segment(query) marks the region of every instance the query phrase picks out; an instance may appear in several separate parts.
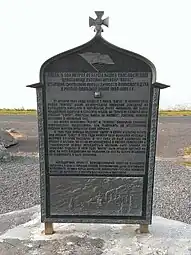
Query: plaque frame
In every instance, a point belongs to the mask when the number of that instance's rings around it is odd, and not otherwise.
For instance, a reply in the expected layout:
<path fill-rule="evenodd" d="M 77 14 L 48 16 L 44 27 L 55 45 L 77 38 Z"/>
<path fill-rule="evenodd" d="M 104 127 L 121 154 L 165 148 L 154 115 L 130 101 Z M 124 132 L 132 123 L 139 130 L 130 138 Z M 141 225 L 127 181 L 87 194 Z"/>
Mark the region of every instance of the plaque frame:
<path fill-rule="evenodd" d="M 130 52 L 117 47 L 112 45 L 114 49 L 119 51 L 130 56 L 135 57 L 145 62 L 151 68 L 152 74 L 151 73 L 152 81 L 150 94 L 149 111 L 149 126 L 147 132 L 147 149 L 146 172 L 144 179 L 144 183 L 148 181 L 148 186 L 144 184 L 143 199 L 142 207 L 143 209 L 143 216 L 115 216 L 117 217 L 109 216 L 98 216 L 66 215 L 50 216 L 50 201 L 49 199 L 50 193 L 48 167 L 48 146 L 46 110 L 46 103 L 45 74 L 45 70 L 47 66 L 51 63 L 72 53 L 78 52 L 83 49 L 90 46 L 94 42 L 95 38 L 91 41 L 81 46 L 63 53 L 57 55 L 47 60 L 42 66 L 40 72 L 40 85 L 37 89 L 38 118 L 39 136 L 40 173 L 41 179 L 41 218 L 42 222 L 65 222 L 96 223 L 121 223 L 144 224 L 151 224 L 152 206 L 154 172 L 155 158 L 155 153 L 154 153 L 156 145 L 156 138 L 158 115 L 159 88 L 155 88 L 156 76 L 156 70 L 154 66 L 150 61 L 143 57 L 135 53 Z M 107 44 L 108 42 L 102 38 L 103 42 Z"/>
<path fill-rule="evenodd" d="M 93 39 L 83 45 L 59 54 L 45 61 L 40 70 L 40 82 L 35 84 L 29 85 L 27 87 L 36 88 L 37 100 L 38 127 L 39 137 L 39 152 L 40 174 L 41 211 L 41 221 L 53 223 L 53 222 L 82 223 L 120 223 L 143 224 L 152 224 L 152 212 L 153 190 L 154 179 L 155 157 L 156 150 L 157 128 L 159 104 L 160 90 L 169 87 L 169 86 L 156 82 L 156 69 L 153 63 L 146 58 L 140 55 L 118 47 L 106 41 L 101 35 L 102 30 L 101 25 L 96 27 L 97 33 Z M 144 176 L 144 185 L 142 205 L 142 209 L 143 213 L 142 216 L 120 216 L 86 215 L 57 215 L 52 216 L 50 213 L 50 188 L 48 166 L 48 146 L 47 123 L 46 94 L 45 73 L 47 67 L 53 63 L 70 55 L 70 54 L 79 53 L 95 44 L 100 42 L 104 45 L 113 50 L 127 56 L 140 61 L 147 65 L 149 70 L 151 73 L 150 99 L 149 106 L 149 117 L 147 133 L 147 144 L 146 167 L 146 172 Z"/>

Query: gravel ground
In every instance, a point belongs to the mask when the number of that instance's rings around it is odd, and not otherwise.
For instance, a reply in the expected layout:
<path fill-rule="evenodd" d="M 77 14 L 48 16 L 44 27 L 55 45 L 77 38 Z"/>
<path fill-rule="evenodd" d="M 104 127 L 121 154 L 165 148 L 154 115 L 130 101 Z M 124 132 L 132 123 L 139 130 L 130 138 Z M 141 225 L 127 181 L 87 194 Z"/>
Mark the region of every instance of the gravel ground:
<path fill-rule="evenodd" d="M 177 164 L 176 162 L 166 160 L 156 162 L 155 185 L 153 207 L 153 214 L 167 218 L 182 221 L 191 224 L 191 169 L 185 167 Z M 40 194 L 39 187 L 39 170 L 38 157 L 32 156 L 15 156 L 11 162 L 1 163 L 0 168 L 0 213 L 4 213 L 30 207 L 40 203 L 39 194 Z"/>
<path fill-rule="evenodd" d="M 7 162 L 1 162 L 0 165 L 0 205 L 1 203 L 0 209 L 0 213 L 3 213 L 21 209 L 28 208 L 40 203 L 40 191 L 39 168 L 38 157 L 31 157 L 15 156 L 11 161 Z"/>
<path fill-rule="evenodd" d="M 155 180 L 154 187 L 153 215 L 161 216 L 165 218 L 182 221 L 186 223 L 191 224 L 191 168 L 185 167 L 180 165 L 173 161 L 166 161 L 157 161 L 156 164 Z"/>

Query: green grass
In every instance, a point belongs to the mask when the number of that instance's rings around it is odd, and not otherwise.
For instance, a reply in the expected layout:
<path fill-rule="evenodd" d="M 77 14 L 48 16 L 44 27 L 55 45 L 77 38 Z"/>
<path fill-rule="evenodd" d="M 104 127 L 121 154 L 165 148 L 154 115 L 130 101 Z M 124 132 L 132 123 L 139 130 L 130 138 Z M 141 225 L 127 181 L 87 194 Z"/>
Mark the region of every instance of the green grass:
<path fill-rule="evenodd" d="M 159 113 L 160 116 L 191 116 L 191 110 L 160 110 Z"/>
<path fill-rule="evenodd" d="M 2 108 L 4 109 L 0 109 L 0 115 L 20 115 L 18 114 L 23 115 L 36 115 L 36 110 L 34 109 L 23 109 L 25 108 L 12 109 Z"/>
<path fill-rule="evenodd" d="M 191 156 L 191 146 L 187 147 L 185 147 L 184 150 L 184 154 L 185 158 L 184 156 L 184 162 L 183 160 L 182 165 L 191 167 L 191 160 L 190 162 Z"/>
<path fill-rule="evenodd" d="M 182 162 L 182 165 L 186 166 L 191 167 L 191 161 L 184 161 L 186 162 Z"/>
<path fill-rule="evenodd" d="M 31 115 L 36 115 L 36 110 L 34 109 L 26 109 L 22 108 L 12 109 L 2 108 L 4 109 L 0 109 L 0 115 Z M 160 110 L 159 112 L 159 116 L 191 116 L 191 110 Z"/>
<path fill-rule="evenodd" d="M 184 155 L 187 156 L 191 156 L 191 146 L 184 148 Z"/>

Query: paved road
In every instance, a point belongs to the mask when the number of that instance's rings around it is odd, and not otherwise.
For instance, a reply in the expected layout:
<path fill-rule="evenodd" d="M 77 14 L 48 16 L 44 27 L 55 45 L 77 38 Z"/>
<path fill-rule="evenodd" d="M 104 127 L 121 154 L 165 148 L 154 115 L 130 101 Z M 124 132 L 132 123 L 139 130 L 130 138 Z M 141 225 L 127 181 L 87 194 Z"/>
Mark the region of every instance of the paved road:
<path fill-rule="evenodd" d="M 189 117 L 160 117 L 159 120 L 158 130 L 157 153 L 157 157 L 170 158 L 174 158 L 178 156 L 182 155 L 184 147 L 191 146 L 191 116 Z M 19 151 L 30 152 L 38 152 L 37 124 L 37 120 L 36 116 L 22 115 L 0 115 L 0 128 L 14 128 L 25 134 L 28 137 L 21 139 L 19 145 L 13 147 L 8 150 L 12 151 L 17 152 Z"/>
<path fill-rule="evenodd" d="M 157 152 L 157 156 L 168 158 L 174 158 L 172 157 L 182 156 L 184 147 L 191 146 L 191 116 L 187 117 L 160 117 L 159 120 L 158 131 Z"/>
<path fill-rule="evenodd" d="M 0 115 L 0 128 L 7 129 L 13 128 L 27 136 L 19 140 L 19 144 L 8 149 L 9 151 L 14 152 L 20 152 L 18 151 L 25 152 L 38 152 L 38 138 L 37 134 L 38 134 L 37 120 L 36 116 L 28 115 Z"/>

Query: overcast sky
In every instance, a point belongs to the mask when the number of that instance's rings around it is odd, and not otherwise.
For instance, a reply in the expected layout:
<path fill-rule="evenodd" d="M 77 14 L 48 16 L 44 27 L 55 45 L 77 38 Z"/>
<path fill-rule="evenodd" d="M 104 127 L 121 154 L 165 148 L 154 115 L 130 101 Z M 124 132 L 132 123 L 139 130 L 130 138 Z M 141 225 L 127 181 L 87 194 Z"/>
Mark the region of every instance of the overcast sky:
<path fill-rule="evenodd" d="M 191 72 L 191 17 L 190 13 L 191 7 L 191 0 L 119 0 L 115 1 L 109 0 L 98 0 L 94 1 L 90 0 L 71 0 L 67 1 L 63 0 L 0 0 L 0 43 L 0 64 L 1 72 L 0 95 L 0 108 L 16 108 L 20 107 L 31 108 L 36 108 L 36 98 L 35 89 L 25 88 L 26 85 L 39 82 L 39 70 L 42 63 L 47 59 L 57 54 L 85 43 L 91 39 L 94 35 L 93 29 L 89 28 L 89 16 L 95 18 L 95 11 L 105 11 L 104 17 L 109 16 L 110 20 L 109 28 L 104 29 L 103 37 L 110 42 L 118 46 L 140 54 L 146 57 L 154 63 L 157 69 L 157 81 L 166 84 L 171 85 L 171 88 L 163 90 L 161 94 L 160 107 L 163 109 L 180 105 L 183 107 L 191 106 L 191 82 L 190 78 Z"/>

